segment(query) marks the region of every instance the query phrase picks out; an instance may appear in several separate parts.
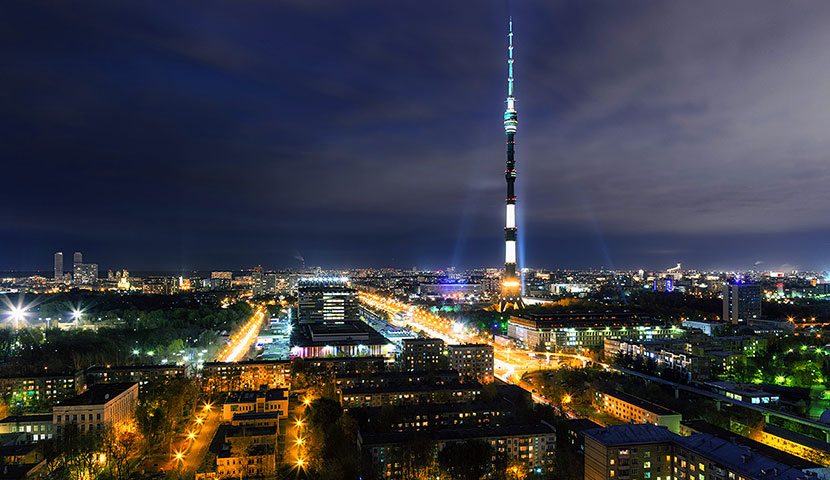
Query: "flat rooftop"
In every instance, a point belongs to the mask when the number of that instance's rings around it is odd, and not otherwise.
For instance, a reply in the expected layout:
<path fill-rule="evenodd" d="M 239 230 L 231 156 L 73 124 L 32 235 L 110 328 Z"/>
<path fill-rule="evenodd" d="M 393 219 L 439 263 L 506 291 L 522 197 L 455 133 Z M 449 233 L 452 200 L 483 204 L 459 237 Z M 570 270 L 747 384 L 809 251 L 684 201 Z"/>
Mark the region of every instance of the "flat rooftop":
<path fill-rule="evenodd" d="M 134 385 L 139 385 L 136 383 L 104 383 L 93 385 L 85 392 L 70 399 L 65 400 L 59 403 L 58 406 L 102 405 L 107 403 L 125 392 Z"/>
<path fill-rule="evenodd" d="M 290 342 L 292 346 L 307 347 L 372 345 L 385 345 L 393 343 L 362 321 L 344 321 L 342 322 L 320 323 L 313 323 L 299 324 L 292 330 Z"/>
<path fill-rule="evenodd" d="M 672 442 L 678 440 L 679 436 L 669 431 L 667 427 L 650 424 L 625 424 L 602 428 L 583 430 L 584 435 L 597 441 L 606 446 L 617 446 L 661 443 Z"/>
<path fill-rule="evenodd" d="M 11 423 L 51 423 L 53 419 L 52 414 L 35 414 L 31 415 L 14 415 L 8 416 L 0 420 L 0 423 L 4 424 Z"/>
<path fill-rule="evenodd" d="M 122 366 L 113 366 L 109 367 L 103 366 L 92 366 L 87 369 L 87 373 L 92 373 L 114 371 L 153 371 L 176 370 L 185 370 L 187 367 L 171 364 L 166 365 L 144 365 Z"/>
<path fill-rule="evenodd" d="M 680 413 L 674 411 L 629 394 L 623 392 L 606 390 L 602 394 L 614 397 L 622 401 L 646 410 L 652 413 L 663 416 L 670 415 L 680 415 Z"/>
<path fill-rule="evenodd" d="M 233 414 L 232 421 L 247 421 L 264 420 L 268 420 L 279 419 L 280 415 L 278 412 L 239 412 Z"/>
<path fill-rule="evenodd" d="M 288 400 L 288 389 L 280 388 L 273 388 L 275 389 L 261 390 L 249 390 L 229 392 L 225 401 L 225 403 L 255 403 L 258 398 L 263 398 L 267 401 L 271 401 Z"/>
<path fill-rule="evenodd" d="M 537 424 L 507 425 L 502 426 L 438 430 L 419 434 L 432 440 L 461 440 L 481 438 L 515 436 L 546 435 L 551 435 L 555 433 L 553 427 L 544 423 Z M 412 442 L 413 432 L 394 432 L 389 433 L 365 435 L 362 439 L 362 445 L 366 446 L 390 444 Z"/>
<path fill-rule="evenodd" d="M 522 313 L 517 315 L 511 315 L 510 322 L 536 328 L 557 328 L 561 327 L 574 328 L 606 327 L 641 326 L 658 326 L 666 324 L 653 318 L 631 313 L 567 313 L 545 314 Z"/>
<path fill-rule="evenodd" d="M 390 386 L 380 386 L 376 387 L 368 386 L 363 386 L 352 388 L 345 388 L 341 390 L 343 395 L 390 393 L 399 392 L 411 392 L 434 391 L 457 390 L 474 390 L 481 389 L 482 385 L 477 382 L 453 382 L 451 383 L 435 385 L 427 383 Z"/>
<path fill-rule="evenodd" d="M 680 423 L 686 427 L 700 433 L 704 433 L 730 441 L 748 448 L 774 460 L 784 463 L 794 468 L 802 469 L 809 468 L 822 468 L 818 464 L 748 438 L 734 433 L 711 424 L 703 420 L 693 420 Z"/>
<path fill-rule="evenodd" d="M 776 480 L 803 480 L 808 477 L 805 473 L 798 469 L 752 451 L 747 447 L 707 434 L 696 434 L 686 437 L 679 437 L 676 443 L 681 446 L 691 451 L 724 464 L 729 469 L 752 478 L 763 478 L 773 469 L 777 469 Z"/>

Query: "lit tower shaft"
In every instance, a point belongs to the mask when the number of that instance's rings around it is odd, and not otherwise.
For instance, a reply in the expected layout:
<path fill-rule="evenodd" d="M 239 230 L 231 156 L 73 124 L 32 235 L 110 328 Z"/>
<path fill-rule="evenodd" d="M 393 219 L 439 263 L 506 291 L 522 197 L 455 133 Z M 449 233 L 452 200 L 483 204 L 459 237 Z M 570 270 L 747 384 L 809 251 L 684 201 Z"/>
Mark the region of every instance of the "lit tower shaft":
<path fill-rule="evenodd" d="M 521 296 L 521 283 L 517 267 L 517 247 L 516 202 L 514 186 L 517 174 L 515 169 L 514 148 L 514 137 L 517 130 L 517 112 L 515 108 L 513 66 L 513 35 L 511 18 L 509 22 L 508 45 L 508 87 L 504 120 L 504 127 L 506 135 L 507 157 L 505 175 L 507 186 L 505 236 L 505 270 L 503 278 L 501 296 L 498 308 L 500 312 L 510 308 L 520 309 L 524 306 Z"/>

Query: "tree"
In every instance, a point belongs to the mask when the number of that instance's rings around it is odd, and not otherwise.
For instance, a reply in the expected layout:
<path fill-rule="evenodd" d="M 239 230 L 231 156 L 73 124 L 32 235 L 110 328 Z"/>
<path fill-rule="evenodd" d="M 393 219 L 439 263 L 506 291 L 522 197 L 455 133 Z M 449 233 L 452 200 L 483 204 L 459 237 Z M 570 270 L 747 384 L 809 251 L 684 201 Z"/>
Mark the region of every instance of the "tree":
<path fill-rule="evenodd" d="M 324 480 L 346 478 L 354 478 L 358 477 L 359 465 L 357 443 L 357 437 L 358 425 L 352 417 L 344 413 L 338 401 L 327 398 L 317 398 L 308 408 L 308 457 L 310 468 L 316 472 L 317 477 Z"/>
<path fill-rule="evenodd" d="M 489 443 L 479 440 L 467 440 L 469 441 L 448 444 L 438 454 L 437 459 L 439 467 L 453 479 L 468 480 L 479 480 L 491 470 L 494 451 Z"/>
<path fill-rule="evenodd" d="M 110 473 L 114 480 L 122 480 L 127 478 L 129 473 L 129 459 L 137 452 L 141 439 L 137 432 L 137 428 L 134 421 L 130 423 L 107 428 L 104 434 L 102 443 L 103 447 L 102 451 L 105 455 L 110 467 Z"/>

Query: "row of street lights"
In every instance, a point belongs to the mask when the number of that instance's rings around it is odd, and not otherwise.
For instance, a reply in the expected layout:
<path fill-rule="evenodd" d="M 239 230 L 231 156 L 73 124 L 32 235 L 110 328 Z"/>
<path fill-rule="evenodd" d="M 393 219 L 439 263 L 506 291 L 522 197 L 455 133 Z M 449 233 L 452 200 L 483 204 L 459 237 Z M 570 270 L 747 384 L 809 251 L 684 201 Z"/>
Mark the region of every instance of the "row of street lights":
<path fill-rule="evenodd" d="M 212 409 L 212 404 L 207 402 L 203 406 L 202 412 L 196 415 L 194 430 L 188 431 L 187 438 L 190 442 L 186 449 L 177 451 L 173 453 L 172 458 L 177 462 L 177 466 L 181 466 L 184 462 L 186 453 L 192 446 L 198 435 L 198 434 L 195 430 L 200 428 L 203 424 L 206 417 Z"/>

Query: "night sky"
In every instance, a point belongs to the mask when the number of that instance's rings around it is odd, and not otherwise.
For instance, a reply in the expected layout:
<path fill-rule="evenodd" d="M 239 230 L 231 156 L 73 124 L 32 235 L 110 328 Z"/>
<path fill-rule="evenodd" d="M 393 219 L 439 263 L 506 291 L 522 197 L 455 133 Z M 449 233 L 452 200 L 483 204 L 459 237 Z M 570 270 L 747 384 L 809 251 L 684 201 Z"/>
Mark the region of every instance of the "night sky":
<path fill-rule="evenodd" d="M 0 3 L 0 152 L 3 194 L 0 209 L 0 269 L 50 269 L 54 251 L 64 251 L 67 266 L 75 249 L 105 269 L 210 269 L 301 265 L 398 267 L 497 266 L 503 262 L 505 61 L 507 16 L 513 14 L 515 28 L 519 229 L 524 265 L 551 268 L 662 268 L 681 262 L 688 268 L 830 269 L 830 2 L 677 1 L 436 1 L 250 0 L 46 2 L 8 0 Z"/>

